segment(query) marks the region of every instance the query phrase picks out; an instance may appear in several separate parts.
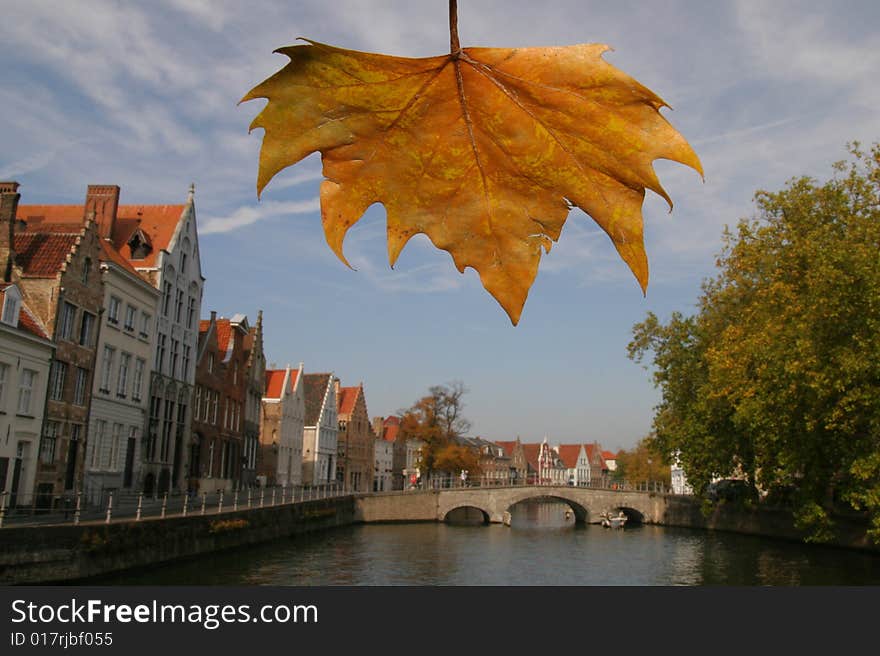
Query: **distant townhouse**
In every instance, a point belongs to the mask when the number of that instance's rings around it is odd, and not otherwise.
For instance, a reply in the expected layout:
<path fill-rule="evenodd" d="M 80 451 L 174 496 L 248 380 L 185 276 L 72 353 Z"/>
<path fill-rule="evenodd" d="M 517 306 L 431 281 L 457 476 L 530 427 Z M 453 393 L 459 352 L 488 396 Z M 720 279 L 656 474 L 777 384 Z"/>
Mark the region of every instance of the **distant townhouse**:
<path fill-rule="evenodd" d="M 373 432 L 392 445 L 392 490 L 401 490 L 405 488 L 404 470 L 406 469 L 407 455 L 406 441 L 400 430 L 400 418 L 392 415 L 386 418 L 379 416 L 372 419 Z"/>
<path fill-rule="evenodd" d="M 529 481 L 541 485 L 566 485 L 567 470 L 558 453 L 550 446 L 546 437 L 540 444 L 524 444 L 523 448 L 529 468 Z"/>
<path fill-rule="evenodd" d="M 391 491 L 393 488 L 393 467 L 394 443 L 386 440 L 382 437 L 378 437 L 371 431 L 372 438 L 374 442 L 373 452 L 374 466 L 372 474 L 372 491 L 377 492 Z"/>
<path fill-rule="evenodd" d="M 223 418 L 221 412 L 221 398 L 225 404 L 226 381 L 225 370 L 222 363 L 227 351 L 220 352 L 216 311 L 212 311 L 209 320 L 200 320 L 192 410 L 192 432 L 189 468 L 190 489 L 202 494 L 211 494 L 219 490 L 232 489 L 232 476 L 227 476 L 229 468 L 228 460 L 224 460 L 223 454 L 228 454 L 229 449 L 226 445 L 221 430 Z"/>
<path fill-rule="evenodd" d="M 6 282 L 16 282 L 24 301 L 48 330 L 55 345 L 54 357 L 50 366 L 46 406 L 35 480 L 36 506 L 52 507 L 64 502 L 70 504 L 83 485 L 89 409 L 91 404 L 97 340 L 104 297 L 103 285 L 98 267 L 102 252 L 98 220 L 94 208 L 79 206 L 22 206 L 15 211 L 3 213 L 0 231 L 5 238 L 0 259 L 8 262 Z M 17 197 L 17 183 L 0 183 L 0 189 Z M 20 414 L 31 415 L 37 410 L 32 406 Z"/>
<path fill-rule="evenodd" d="M 337 442 L 338 438 L 337 407 L 336 396 L 337 380 L 332 373 L 318 373 L 303 375 L 304 387 L 305 415 L 303 442 L 303 486 L 322 485 L 335 480 L 338 454 Z"/>
<path fill-rule="evenodd" d="M 608 473 L 608 467 L 602 455 L 602 450 L 597 441 L 593 443 L 583 445 L 587 455 L 590 471 L 588 485 L 597 486 L 603 485 Z"/>
<path fill-rule="evenodd" d="M 302 484 L 303 435 L 305 415 L 303 363 L 296 369 L 266 369 L 266 390 L 262 400 L 263 408 L 257 473 L 259 482 L 264 485 L 298 486 Z"/>
<path fill-rule="evenodd" d="M 36 471 L 36 464 L 45 409 L 48 377 L 54 346 L 45 328 L 25 304 L 20 290 L 15 283 L 3 282 L 0 286 L 0 435 L 8 437 L 0 441 L 0 505 L 9 508 L 19 505 L 31 505 L 34 501 L 33 495 Z M 5 259 L 0 266 L 7 265 Z"/>
<path fill-rule="evenodd" d="M 524 449 L 519 437 L 514 441 L 496 441 L 495 443 L 503 449 L 505 453 L 510 459 L 510 465 L 511 471 L 509 479 L 511 484 L 522 484 L 527 482 L 528 478 L 528 465 Z"/>
<path fill-rule="evenodd" d="M 590 465 L 586 450 L 582 444 L 561 444 L 555 448 L 566 469 L 566 480 L 567 484 L 575 486 L 586 486 L 590 484 Z"/>
<path fill-rule="evenodd" d="M 478 436 L 476 437 L 461 437 L 456 440 L 460 445 L 465 446 L 478 455 L 480 471 L 480 477 L 483 484 L 494 485 L 506 485 L 510 483 L 512 461 L 501 446 Z M 471 475 L 471 479 L 476 478 Z"/>
<path fill-rule="evenodd" d="M 186 488 L 191 427 L 190 406 L 195 375 L 195 353 L 198 341 L 198 324 L 204 283 L 200 263 L 193 186 L 184 205 L 119 205 L 119 187 L 112 185 L 88 185 L 85 206 L 71 205 L 37 206 L 27 209 L 24 218 L 30 224 L 71 223 L 93 213 L 101 235 L 160 295 L 155 318 L 150 316 L 147 331 L 153 341 L 149 387 L 149 411 L 143 438 L 140 488 L 147 494 L 163 493 L 170 490 Z M 99 255 L 87 254 L 91 265 L 95 267 Z M 103 304 L 104 294 L 95 287 L 96 292 Z M 50 422 L 46 431 L 50 433 L 55 428 Z M 47 231 L 48 224 L 38 230 Z"/>
<path fill-rule="evenodd" d="M 679 495 L 693 495 L 693 488 L 687 481 L 686 475 L 680 461 L 680 451 L 675 451 L 672 455 L 672 463 L 670 468 L 672 493 Z"/>
<path fill-rule="evenodd" d="M 610 451 L 605 450 L 601 452 L 603 460 L 604 459 L 608 472 L 612 473 L 616 471 L 617 467 L 617 455 Z"/>
<path fill-rule="evenodd" d="M 246 358 L 244 377 L 245 388 L 243 437 L 243 461 L 242 482 L 243 486 L 256 484 L 258 454 L 260 446 L 260 435 L 262 420 L 262 400 L 265 389 L 266 360 L 263 348 L 263 315 L 260 309 L 254 326 L 246 326 L 246 318 L 240 317 L 245 323 L 247 334 L 244 343 Z"/>
<path fill-rule="evenodd" d="M 366 492 L 374 489 L 373 476 L 375 469 L 374 449 L 376 437 L 371 427 L 362 383 L 355 387 L 339 387 L 337 382 L 338 427 L 336 480 L 345 484 L 346 489 L 356 492 Z"/>
<path fill-rule="evenodd" d="M 89 417 L 89 435 L 85 464 L 84 493 L 89 501 L 102 504 L 109 493 L 136 488 L 141 478 L 142 437 L 149 413 L 149 383 L 155 339 L 154 324 L 159 297 L 158 290 L 142 278 L 108 240 L 102 236 L 100 264 L 100 272 L 104 285 L 104 304 L 97 348 L 97 368 L 92 391 L 92 402 Z"/>

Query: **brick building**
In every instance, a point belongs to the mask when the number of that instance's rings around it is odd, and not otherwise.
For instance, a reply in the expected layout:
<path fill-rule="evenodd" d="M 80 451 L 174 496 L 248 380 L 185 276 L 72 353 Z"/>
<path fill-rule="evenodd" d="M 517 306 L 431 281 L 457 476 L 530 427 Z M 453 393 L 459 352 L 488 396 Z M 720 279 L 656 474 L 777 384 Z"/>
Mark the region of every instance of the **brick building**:
<path fill-rule="evenodd" d="M 18 184 L 0 182 L 0 192 L 4 197 L 3 214 L 0 218 L 0 262 L 6 262 L 4 282 L 16 282 L 24 301 L 47 330 L 55 344 L 54 355 L 50 366 L 45 416 L 35 479 L 38 506 L 57 505 L 64 496 L 69 500 L 82 489 L 88 419 L 96 357 L 96 347 L 104 296 L 98 265 L 101 255 L 100 235 L 93 208 L 87 213 L 81 205 L 68 213 L 69 206 L 18 206 Z M 36 410 L 32 407 L 21 414 L 29 415 Z"/>
<path fill-rule="evenodd" d="M 258 454 L 260 446 L 260 438 L 262 418 L 262 400 L 265 389 L 266 360 L 263 348 L 263 332 L 262 311 L 259 310 L 255 326 L 247 326 L 247 319 L 240 314 L 232 319 L 242 321 L 247 332 L 244 342 L 244 349 L 246 358 L 244 376 L 245 391 L 243 433 L 243 460 L 242 483 L 249 486 L 256 484 Z"/>
<path fill-rule="evenodd" d="M 336 480 L 344 483 L 346 488 L 355 492 L 367 492 L 373 490 L 373 477 L 375 469 L 374 454 L 374 441 L 376 437 L 371 427 L 362 383 L 356 387 L 338 387 L 337 380 L 338 431 L 337 451 Z"/>

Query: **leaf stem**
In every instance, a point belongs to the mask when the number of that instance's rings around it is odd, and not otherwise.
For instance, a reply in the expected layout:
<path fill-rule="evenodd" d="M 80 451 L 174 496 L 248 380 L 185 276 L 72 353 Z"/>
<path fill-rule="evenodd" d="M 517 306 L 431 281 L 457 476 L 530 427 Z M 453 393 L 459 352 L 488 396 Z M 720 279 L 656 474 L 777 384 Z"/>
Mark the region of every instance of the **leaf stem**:
<path fill-rule="evenodd" d="M 450 51 L 452 56 L 456 57 L 460 54 L 461 49 L 458 32 L 457 9 L 457 0 L 449 0 L 449 17 L 450 39 Z"/>

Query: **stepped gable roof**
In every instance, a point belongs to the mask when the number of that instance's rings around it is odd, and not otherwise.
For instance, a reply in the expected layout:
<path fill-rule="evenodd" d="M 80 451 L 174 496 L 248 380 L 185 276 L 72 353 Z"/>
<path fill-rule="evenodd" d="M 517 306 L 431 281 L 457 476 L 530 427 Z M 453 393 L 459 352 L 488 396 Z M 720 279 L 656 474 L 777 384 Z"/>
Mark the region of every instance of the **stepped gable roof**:
<path fill-rule="evenodd" d="M 155 267 L 158 254 L 163 248 L 167 250 L 186 205 L 119 205 L 117 211 L 111 241 L 114 248 L 134 265 L 143 268 Z M 42 232 L 62 226 L 84 225 L 85 205 L 18 205 L 17 216 L 27 222 L 26 231 L 37 231 Z M 134 259 L 128 243 L 133 234 L 139 230 L 152 248 L 142 259 Z"/>
<path fill-rule="evenodd" d="M 24 276 L 33 277 L 53 278 L 60 272 L 80 235 L 79 230 L 71 232 L 18 232 L 14 236 L 15 264 L 20 267 Z"/>
<path fill-rule="evenodd" d="M 578 444 L 563 444 L 558 446 L 558 452 L 559 456 L 566 468 L 573 469 L 577 467 L 577 461 L 582 446 Z"/>
<path fill-rule="evenodd" d="M 304 374 L 303 380 L 304 386 L 305 416 L 305 426 L 313 426 L 317 424 L 319 418 L 327 388 L 332 379 L 332 374 L 328 373 L 318 373 L 314 374 Z"/>
<path fill-rule="evenodd" d="M 362 388 L 359 386 L 357 387 L 341 387 L 339 390 L 339 394 L 337 401 L 339 416 L 350 416 L 353 411 L 357 401 L 357 399 Z"/>

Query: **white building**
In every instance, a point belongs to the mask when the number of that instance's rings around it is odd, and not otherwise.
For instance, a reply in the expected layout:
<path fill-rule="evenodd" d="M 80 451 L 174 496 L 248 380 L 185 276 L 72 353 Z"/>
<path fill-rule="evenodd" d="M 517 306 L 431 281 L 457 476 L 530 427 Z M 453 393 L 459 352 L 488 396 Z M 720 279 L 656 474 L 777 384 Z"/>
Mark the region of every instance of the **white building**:
<path fill-rule="evenodd" d="M 556 451 L 549 445 L 546 436 L 539 446 L 538 455 L 538 479 L 540 484 L 547 485 L 567 485 L 567 469 Z"/>
<path fill-rule="evenodd" d="M 299 368 L 292 370 L 289 366 L 282 370 L 266 369 L 265 394 L 262 399 L 263 409 L 262 429 L 260 433 L 261 447 L 264 453 L 269 449 L 274 457 L 260 459 L 261 463 L 266 462 L 274 464 L 274 472 L 267 471 L 260 467 L 259 474 L 267 480 L 274 478 L 275 484 L 285 486 L 300 486 L 302 482 L 303 440 L 305 413 L 303 370 L 301 362 Z"/>
<path fill-rule="evenodd" d="M 305 411 L 303 439 L 303 464 L 302 485 L 321 485 L 335 480 L 337 460 L 338 424 L 336 394 L 336 380 L 332 373 L 303 374 Z"/>
<path fill-rule="evenodd" d="M 672 463 L 670 468 L 671 474 L 671 486 L 673 494 L 684 495 L 693 495 L 693 488 L 687 483 L 686 477 L 683 469 L 680 463 L 679 452 L 673 453 Z"/>
<path fill-rule="evenodd" d="M 591 479 L 591 471 L 589 458 L 586 450 L 582 444 L 565 444 L 554 447 L 554 451 L 558 454 L 566 469 L 565 476 L 566 483 L 573 486 L 589 486 Z"/>
<path fill-rule="evenodd" d="M 24 304 L 20 290 L 14 283 L 0 283 L 0 378 L 0 485 L 1 503 L 7 507 L 32 504 L 40 439 L 45 410 L 50 363 L 54 348 L 46 330 Z"/>
<path fill-rule="evenodd" d="M 384 440 L 382 437 L 374 439 L 374 461 L 373 484 L 373 491 L 380 492 L 393 490 L 393 442 Z"/>
<path fill-rule="evenodd" d="M 144 280 L 107 239 L 101 241 L 102 252 L 100 266 L 105 296 L 96 354 L 97 358 L 89 420 L 89 432 L 84 467 L 84 494 L 89 501 L 102 503 L 108 493 L 137 486 L 140 476 L 142 437 L 147 418 L 151 367 L 155 337 L 155 320 L 159 296 L 158 290 Z"/>

